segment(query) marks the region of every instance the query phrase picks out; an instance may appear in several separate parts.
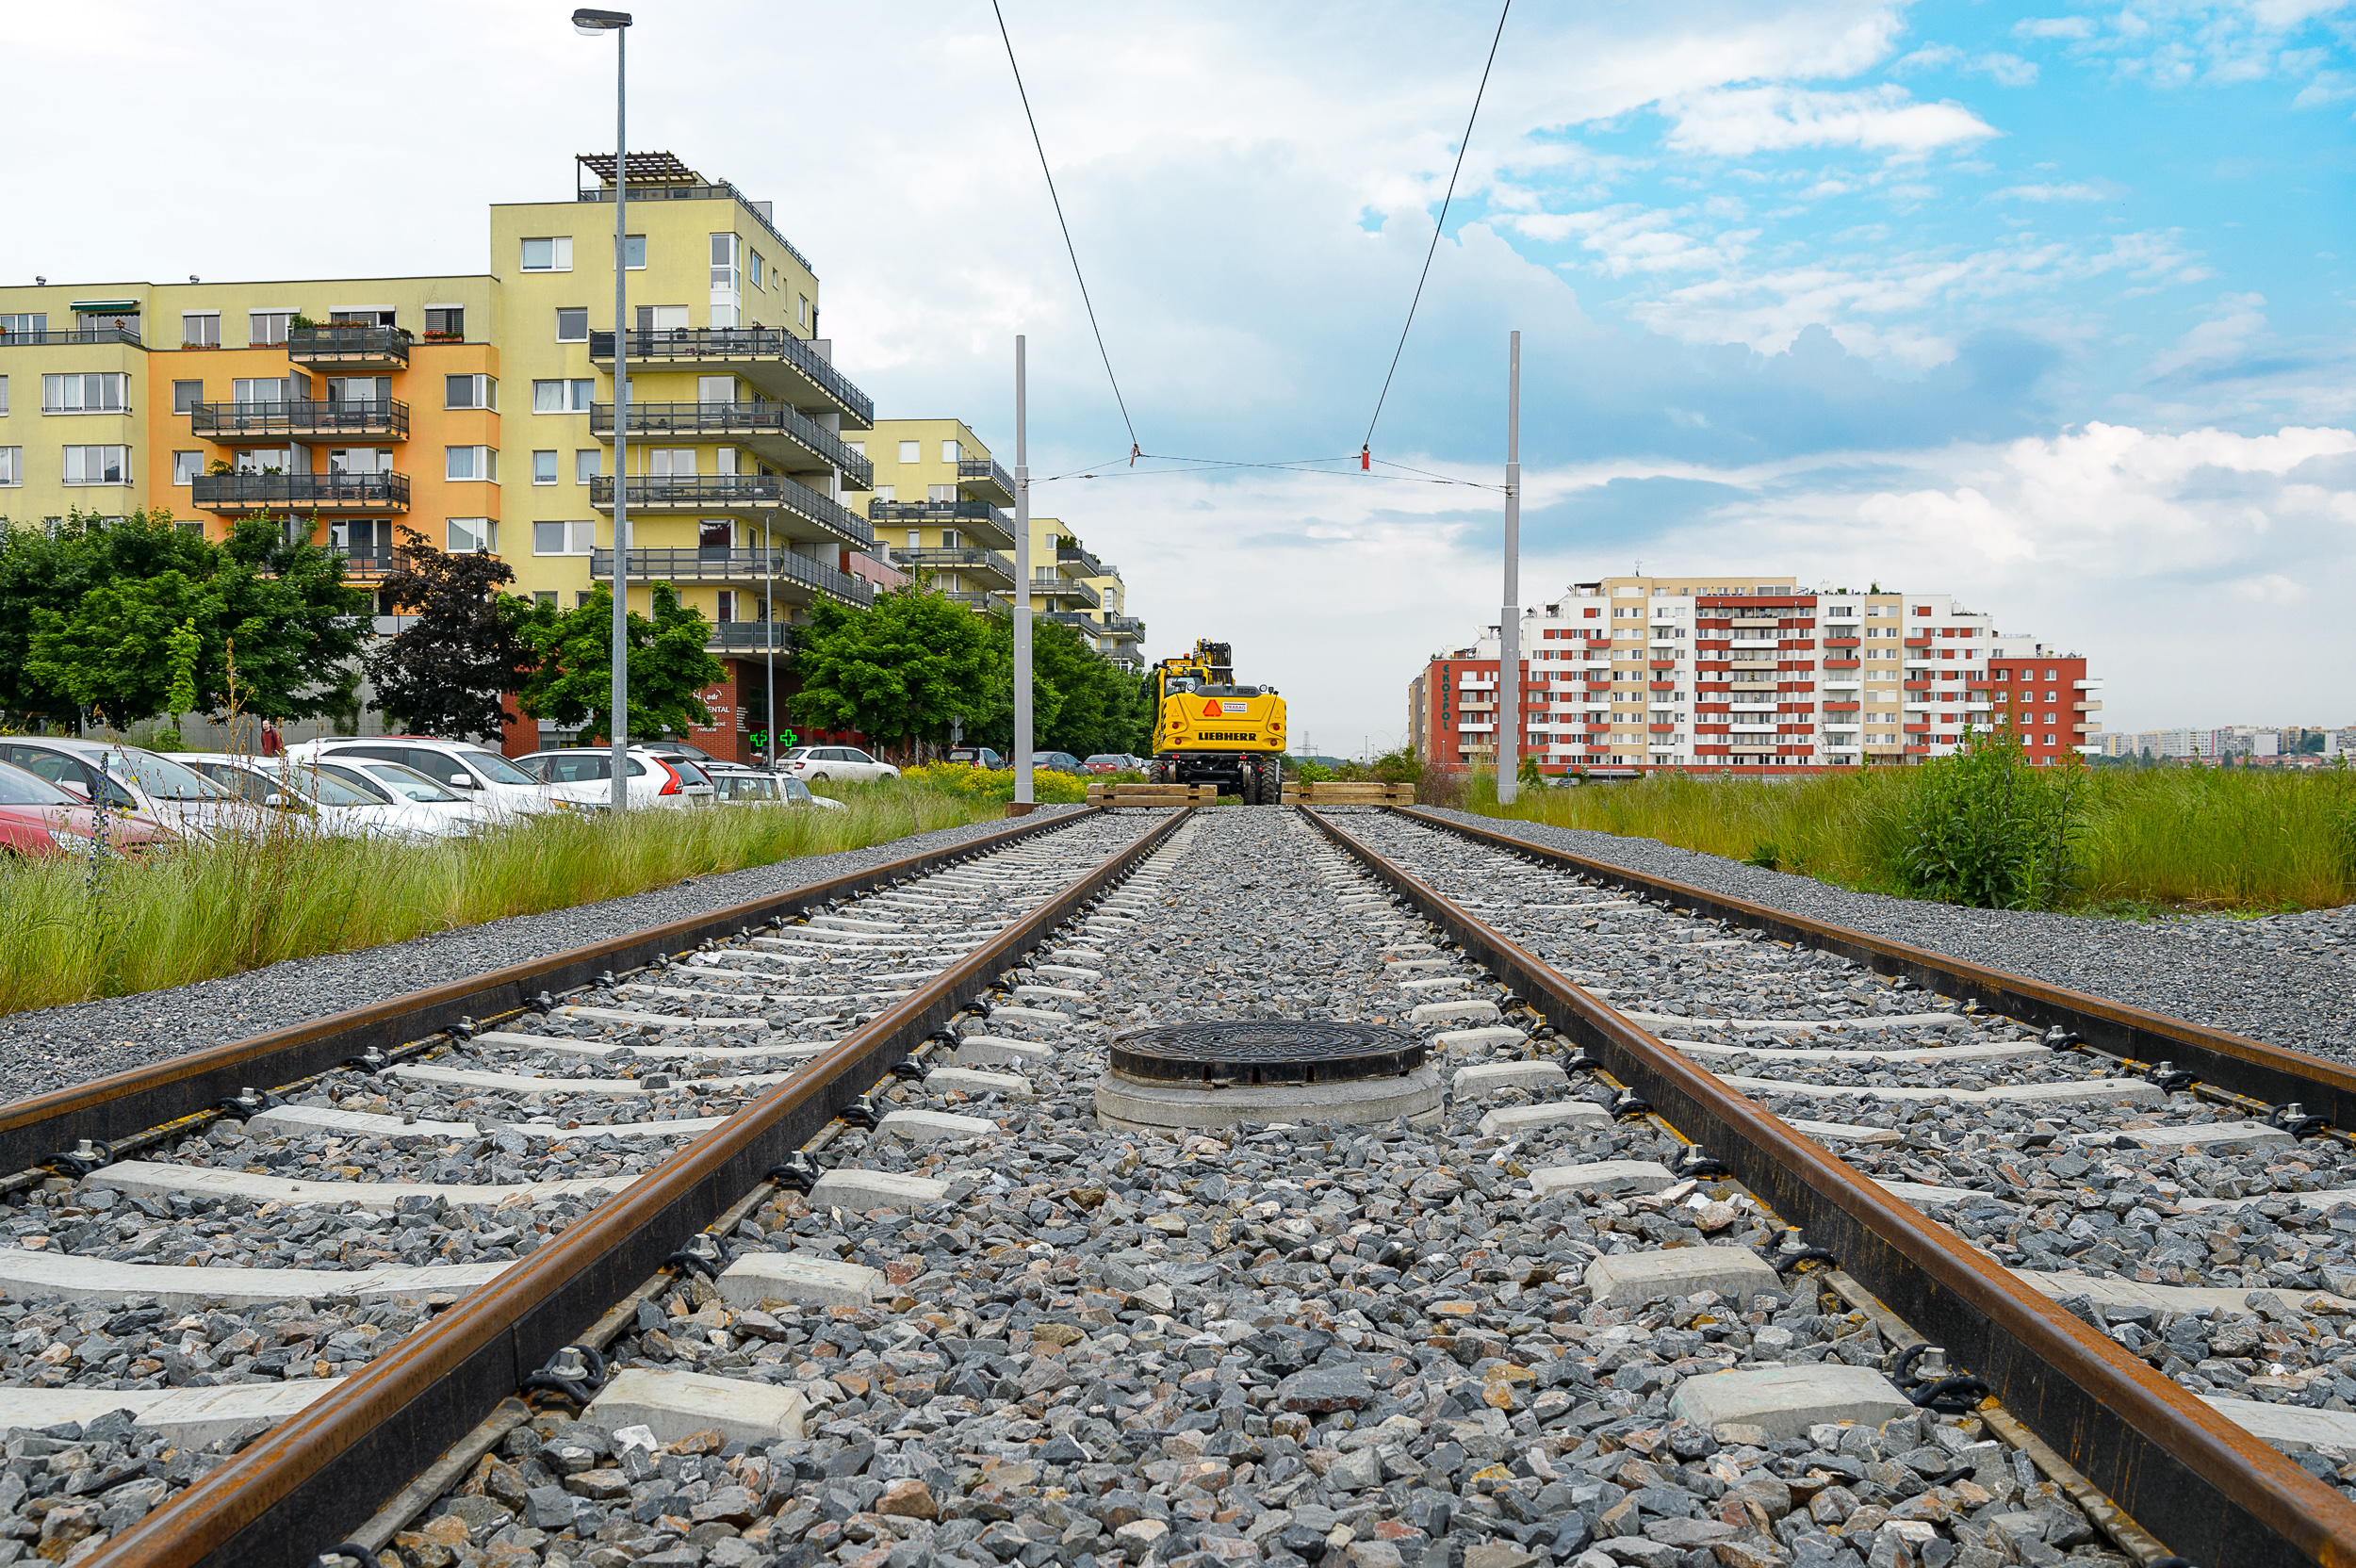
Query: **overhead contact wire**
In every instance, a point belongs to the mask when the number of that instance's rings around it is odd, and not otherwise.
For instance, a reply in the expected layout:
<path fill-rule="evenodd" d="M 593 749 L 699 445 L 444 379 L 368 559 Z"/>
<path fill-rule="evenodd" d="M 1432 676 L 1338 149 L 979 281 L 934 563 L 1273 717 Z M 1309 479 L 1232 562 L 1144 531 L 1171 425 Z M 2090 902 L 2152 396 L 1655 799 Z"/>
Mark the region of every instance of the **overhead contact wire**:
<path fill-rule="evenodd" d="M 1371 438 L 1387 398 L 1438 245 L 1445 231 L 1445 220 L 1461 172 L 1478 113 L 1494 63 L 1512 0 L 1505 1 L 1484 67 L 1431 243 L 1394 356 L 1369 423 L 1362 454 L 1370 451 Z"/>
<path fill-rule="evenodd" d="M 1132 440 L 1131 460 L 1140 454 L 1140 445 L 1111 365 L 1063 210 L 1023 82 L 998 0 L 992 0 L 993 13 L 1000 27 L 1017 89 L 1042 168 L 1049 192 L 1074 271 L 1087 313 L 1118 405 Z"/>

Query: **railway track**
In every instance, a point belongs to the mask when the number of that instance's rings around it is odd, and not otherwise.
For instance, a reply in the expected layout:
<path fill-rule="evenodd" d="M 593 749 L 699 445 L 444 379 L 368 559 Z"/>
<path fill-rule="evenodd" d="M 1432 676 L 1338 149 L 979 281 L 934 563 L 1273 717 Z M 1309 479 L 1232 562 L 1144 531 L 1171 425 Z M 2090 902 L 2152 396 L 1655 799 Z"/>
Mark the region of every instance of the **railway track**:
<path fill-rule="evenodd" d="M 2326 1402 L 2340 1397 L 2335 1191 L 2356 1180 L 2323 1116 L 2256 1126 L 2252 1091 L 2336 1108 L 2330 1065 L 1978 972 L 1402 812 L 1216 811 L 1072 814 L 807 891 L 10 1108 L 0 1139 L 21 1179 L 3 1247 L 1 1561 L 304 1563 L 342 1543 L 387 1563 L 1174 1562 L 1888 1568 L 2186 1557 L 2205 1566 L 2341 1560 L 2356 1535 Z M 1096 1096 L 1114 1037 L 1142 1029 L 1337 1020 L 1397 1028 L 1451 1091 L 1427 1110 L 1369 1126 L 1254 1120 L 1177 1137 L 1123 1129 Z M 2174 1067 L 2131 1074 L 2089 1046 Z"/>

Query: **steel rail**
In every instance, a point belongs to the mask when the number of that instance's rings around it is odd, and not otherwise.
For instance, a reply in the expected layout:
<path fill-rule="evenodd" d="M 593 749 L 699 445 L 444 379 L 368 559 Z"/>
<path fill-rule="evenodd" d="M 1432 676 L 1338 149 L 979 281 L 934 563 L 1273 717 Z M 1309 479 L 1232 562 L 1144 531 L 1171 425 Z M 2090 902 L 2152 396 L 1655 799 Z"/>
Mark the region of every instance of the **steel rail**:
<path fill-rule="evenodd" d="M 2003 1406 L 2173 1551 L 2211 1568 L 2289 1568 L 2311 1561 L 2344 1568 L 2356 1562 L 2356 1506 L 1931 1220 L 1714 1077 L 1325 816 L 1304 811 L 1320 831 L 1424 913 L 1568 1038 L 1588 1048 L 1680 1132 L 1722 1160 L 1749 1189 L 1839 1258 L 1841 1268 L 1949 1350 L 1952 1360 L 1985 1380 Z"/>
<path fill-rule="evenodd" d="M 1175 811 L 884 1014 L 849 1034 L 796 1073 L 485 1285 L 475 1290 L 297 1415 L 289 1418 L 84 1560 L 89 1568 L 302 1568 L 457 1443 L 532 1373 L 639 1284 L 935 1030 L 941 1028 L 1011 963 L 1167 840 L 1192 808 Z"/>
<path fill-rule="evenodd" d="M 2058 1026 L 2079 1035 L 2090 1050 L 2137 1063 L 2171 1062 L 2200 1081 L 2275 1106 L 2296 1101 L 2335 1129 L 2356 1131 L 2356 1070 L 2314 1056 L 1776 908 L 1663 877 L 1651 875 L 1414 808 L 1391 808 L 1411 820 L 1710 916 L 1759 929 L 1775 939 L 1833 953 L 1884 974 L 1900 975 L 1958 999 L 2041 1027 Z"/>
<path fill-rule="evenodd" d="M 371 1048 L 386 1051 L 444 1031 L 465 1021 L 511 1014 L 527 1006 L 542 991 L 559 992 L 594 982 L 603 971 L 620 972 L 826 904 L 1085 820 L 1086 811 L 1037 818 L 788 891 L 759 898 L 516 964 L 16 1102 L 0 1111 L 0 1172 L 28 1171 L 84 1138 L 109 1144 L 205 1110 L 252 1086 L 272 1087 L 335 1069 Z"/>

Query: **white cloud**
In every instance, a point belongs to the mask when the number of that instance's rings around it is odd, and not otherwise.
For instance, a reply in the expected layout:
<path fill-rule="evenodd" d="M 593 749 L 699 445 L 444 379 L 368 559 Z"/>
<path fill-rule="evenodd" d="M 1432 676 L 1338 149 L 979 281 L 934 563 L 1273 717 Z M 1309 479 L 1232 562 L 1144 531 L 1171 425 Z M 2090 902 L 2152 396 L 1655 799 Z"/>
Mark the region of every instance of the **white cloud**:
<path fill-rule="evenodd" d="M 2016 186 L 1998 190 L 1992 197 L 1997 200 L 2017 200 L 2037 203 L 2103 201 L 2109 199 L 2109 193 L 2095 185 L 2080 183 L 2064 184 L 2037 184 Z"/>
<path fill-rule="evenodd" d="M 2097 25 L 2093 19 L 2083 16 L 2063 16 L 2065 17 L 2025 19 L 2015 24 L 2013 30 L 2016 37 L 2034 39 L 2085 40 L 2093 37 L 2097 31 Z"/>
<path fill-rule="evenodd" d="M 2341 71 L 2319 71 L 2292 101 L 2294 109 L 2305 109 L 2324 106 L 2356 97 L 2356 76 Z"/>
<path fill-rule="evenodd" d="M 2267 328 L 2264 296 L 2255 294 L 2229 295 L 2218 302 L 2214 316 L 2187 332 L 2175 346 L 2152 357 L 2146 373 L 2154 377 L 2168 376 L 2191 366 L 2219 364 L 2240 356 L 2255 341 L 2266 335 Z"/>
<path fill-rule="evenodd" d="M 1807 147 L 1848 147 L 1903 156 L 1921 156 L 1943 147 L 1968 145 L 1999 134 L 1967 107 L 1951 102 L 1920 103 L 1899 87 L 1887 84 L 1858 90 L 1828 91 L 1776 86 L 1708 90 L 1664 106 L 1674 123 L 1667 141 L 1674 151 L 1728 157 Z"/>

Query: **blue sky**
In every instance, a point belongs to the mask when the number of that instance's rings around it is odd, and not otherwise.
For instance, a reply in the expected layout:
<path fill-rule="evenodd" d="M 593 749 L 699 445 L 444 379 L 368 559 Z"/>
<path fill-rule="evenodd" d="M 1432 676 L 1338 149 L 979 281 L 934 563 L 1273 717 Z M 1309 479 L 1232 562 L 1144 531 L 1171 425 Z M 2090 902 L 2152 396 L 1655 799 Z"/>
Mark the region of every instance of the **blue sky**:
<path fill-rule="evenodd" d="M 2356 413 L 2348 343 L 2356 6 L 2304 0 L 2114 6 L 1826 3 L 1551 8 L 1524 2 L 1511 20 L 1418 318 L 1373 445 L 1389 461 L 1493 482 L 1502 459 L 1505 333 L 1525 332 L 1526 603 L 1604 570 L 1736 567 L 1957 593 L 2003 625 L 2094 656 L 2114 726 L 2356 721 L 2349 547 L 2356 526 Z M 1117 371 L 1147 451 L 1244 462 L 1341 457 L 1359 446 L 1415 281 L 1497 13 L 1488 6 L 1204 6 L 1153 13 L 1007 0 L 1007 14 Z M 387 53 L 376 18 L 266 3 L 162 15 L 105 1 L 25 20 L 25 57 L 72 57 L 109 36 L 112 113 L 92 121 L 74 72 L 27 78 L 24 120 L 81 127 L 20 148 L 25 210 L 0 236 L 0 275 L 101 279 L 471 270 L 483 266 L 484 204 L 568 190 L 571 155 L 611 140 L 611 49 L 571 34 L 561 8 L 418 5 L 403 32 L 464 45 L 393 54 L 398 111 L 299 116 L 301 135 L 237 136 L 217 120 L 223 83 L 290 82 L 320 60 Z M 1011 458 L 1011 336 L 1031 335 L 1034 470 L 1050 475 L 1126 450 L 987 7 L 960 1 L 846 9 L 663 3 L 636 8 L 631 138 L 777 201 L 778 223 L 817 264 L 838 362 L 891 414 L 962 416 Z M 1257 469 L 1153 472 L 1042 485 L 1039 502 L 1124 569 L 1157 653 L 1212 634 L 1293 699 L 1296 731 L 1333 750 L 1396 741 L 1410 676 L 1496 616 L 1498 497 L 1489 489 Z M 2234 656 L 2190 630 L 2230 624 Z"/>

